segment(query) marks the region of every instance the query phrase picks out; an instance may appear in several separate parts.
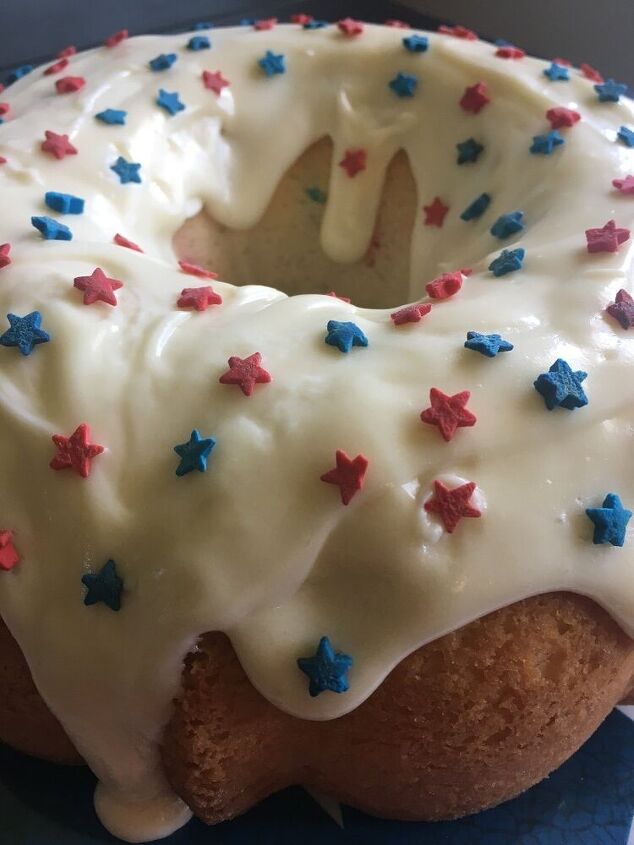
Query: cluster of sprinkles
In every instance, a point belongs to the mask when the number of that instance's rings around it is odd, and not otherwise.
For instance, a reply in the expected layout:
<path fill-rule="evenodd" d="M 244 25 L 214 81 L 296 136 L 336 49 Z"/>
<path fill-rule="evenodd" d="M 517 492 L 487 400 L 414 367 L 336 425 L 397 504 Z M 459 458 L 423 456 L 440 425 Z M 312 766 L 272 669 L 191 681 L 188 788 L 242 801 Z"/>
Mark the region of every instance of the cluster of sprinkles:
<path fill-rule="evenodd" d="M 589 375 L 559 358 L 532 383 L 549 411 L 560 408 L 572 411 L 589 404 L 583 385 Z M 353 663 L 351 656 L 335 650 L 326 635 L 320 639 L 314 656 L 298 658 L 297 667 L 308 677 L 310 697 L 328 690 L 341 694 L 349 688 L 347 675 Z M 443 441 L 450 442 L 461 428 L 474 427 L 478 418 L 467 406 L 472 395 L 465 389 L 451 396 L 434 386 L 429 391 L 429 406 L 420 412 L 420 422 L 436 428 Z M 450 488 L 437 478 L 423 509 L 439 519 L 448 535 L 454 532 L 463 518 L 478 518 L 482 514 L 472 501 L 477 485 L 472 481 Z M 92 442 L 89 424 L 81 422 L 70 435 L 51 435 L 56 451 L 49 465 L 55 471 L 70 470 L 85 480 L 90 476 L 93 461 L 107 451 L 105 446 Z M 593 543 L 623 546 L 631 513 L 615 493 L 607 493 L 600 507 L 590 507 L 584 512 L 593 525 Z M 338 488 L 341 504 L 347 507 L 363 488 L 370 462 L 362 453 L 353 457 L 337 448 L 334 467 L 320 475 L 320 481 Z M 238 388 L 246 398 L 274 380 L 258 351 L 244 358 L 231 356 L 217 382 Z M 23 356 L 30 356 L 36 347 L 53 339 L 42 327 L 42 315 L 35 311 L 23 316 L 8 313 L 9 328 L 0 336 L 0 346 L 17 349 Z M 81 580 L 86 589 L 84 603 L 88 606 L 101 603 L 113 611 L 121 610 L 124 584 L 112 559 L 97 572 L 85 574 Z M 536 156 L 550 156 L 566 144 L 565 132 L 582 120 L 579 112 L 563 107 L 552 107 L 545 114 L 550 130 L 533 136 L 526 150 Z M 109 276 L 98 266 L 89 274 L 76 277 L 72 282 L 84 305 L 118 306 L 117 293 L 125 283 Z M 193 429 L 188 440 L 173 447 L 178 459 L 176 477 L 205 472 L 217 440 Z M 324 343 L 345 355 L 370 346 L 370 340 L 356 322 L 328 320 Z M 74 74 L 63 75 L 77 50 L 71 46 L 61 50 L 42 75 L 58 77 L 52 82 L 57 95 L 70 96 L 84 89 L 87 80 Z M 630 237 L 630 231 L 609 220 L 602 226 L 585 230 L 587 253 L 615 253 Z M 514 350 L 514 345 L 499 334 L 468 331 L 463 347 L 490 359 Z M 175 307 L 202 313 L 223 300 L 210 284 L 183 288 L 174 303 Z M 583 63 L 577 71 L 592 83 L 599 104 L 618 103 L 628 88 L 612 79 L 605 80 L 593 67 Z M 470 270 L 462 269 L 440 275 L 425 286 L 431 301 L 447 300 L 459 293 Z M 456 104 L 468 115 L 477 116 L 493 99 L 486 83 L 478 80 L 464 89 Z M 634 328 L 634 297 L 622 288 L 605 311 L 624 331 Z M 525 212 L 516 209 L 500 215 L 490 226 L 490 236 L 503 241 L 525 230 Z M 503 249 L 487 267 L 495 278 L 523 270 L 525 248 Z M 47 129 L 40 143 L 41 151 L 60 161 L 79 152 L 67 135 Z M 48 209 L 64 216 L 84 213 L 85 198 L 47 190 L 43 200 Z M 404 306 L 388 315 L 395 329 L 421 322 L 433 309 L 428 301 Z M 47 216 L 34 215 L 30 221 L 45 240 L 72 240 L 72 231 L 66 224 Z M 368 167 L 368 150 L 351 145 L 337 164 L 350 180 L 360 176 Z M 400 70 L 385 84 L 394 97 L 408 99 L 418 95 L 419 76 Z M 456 165 L 474 166 L 487 149 L 475 136 L 456 142 Z M 142 164 L 119 157 L 108 165 L 122 185 L 142 183 Z M 11 572 L 21 560 L 12 531 L 0 531 L 0 571 Z M 265 79 L 287 73 L 287 56 L 267 49 L 256 62 Z M 178 93 L 159 86 L 154 104 L 171 119 L 188 108 Z M 422 206 L 424 226 L 441 228 L 451 208 L 438 195 Z M 556 57 L 542 73 L 550 84 L 568 83 L 574 70 L 567 60 Z M 218 98 L 231 83 L 220 70 L 205 70 L 201 74 L 202 85 Z M 463 222 L 478 220 L 488 209 L 492 197 L 484 191 L 459 214 Z M 428 36 L 412 32 L 401 39 L 403 49 L 410 54 L 426 54 L 430 46 Z M 150 59 L 147 69 L 166 78 L 180 56 L 169 52 Z M 335 23 L 340 37 L 351 41 L 364 35 L 364 23 L 348 17 Z M 127 111 L 108 107 L 93 116 L 107 128 L 126 125 Z M 498 40 L 493 54 L 500 60 L 523 60 L 526 52 L 513 44 Z M 329 24 L 302 13 L 291 16 L 291 22 L 308 31 L 326 28 Z M 472 42 L 479 36 L 463 26 L 440 26 L 440 34 Z M 191 36 L 183 48 L 196 53 L 211 50 L 213 41 L 205 34 Z M 178 263 L 183 273 L 207 280 L 216 278 L 216 274 L 183 259 Z M 634 195 L 634 174 L 612 180 L 613 189 L 625 195 Z M 621 125 L 613 140 L 633 149 L 634 128 Z M 277 26 L 276 17 L 241 22 L 261 33 Z M 105 49 L 114 49 L 128 37 L 128 30 L 120 30 L 104 40 Z M 34 70 L 29 64 L 10 72 L 5 84 L 9 86 Z M 11 243 L 0 244 L 0 270 L 12 264 Z M 112 240 L 119 246 L 142 253 L 142 248 L 118 232 Z M 328 196 L 317 186 L 305 189 L 309 199 L 324 204 Z M 0 102 L 0 124 L 11 117 L 9 103 Z M 391 19 L 386 26 L 409 29 L 406 23 Z M 213 26 L 204 21 L 194 28 L 200 32 Z M 349 302 L 332 291 L 330 296 Z"/>

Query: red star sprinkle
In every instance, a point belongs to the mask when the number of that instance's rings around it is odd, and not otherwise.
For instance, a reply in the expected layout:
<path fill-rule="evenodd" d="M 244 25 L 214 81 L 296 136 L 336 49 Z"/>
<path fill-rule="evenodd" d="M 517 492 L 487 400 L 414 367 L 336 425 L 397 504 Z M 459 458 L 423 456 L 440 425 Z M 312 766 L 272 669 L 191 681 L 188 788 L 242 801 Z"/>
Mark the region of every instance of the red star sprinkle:
<path fill-rule="evenodd" d="M 550 108 L 546 113 L 546 118 L 550 123 L 553 130 L 574 126 L 581 118 L 580 114 L 574 110 L 563 107 Z"/>
<path fill-rule="evenodd" d="M 135 251 L 142 253 L 144 252 L 142 248 L 121 234 L 117 233 L 112 240 L 118 245 Z"/>
<path fill-rule="evenodd" d="M 354 37 L 362 34 L 364 27 L 363 23 L 354 19 L 347 17 L 337 22 L 338 29 L 347 37 Z"/>
<path fill-rule="evenodd" d="M 69 438 L 62 435 L 53 435 L 52 440 L 59 451 L 50 462 L 50 467 L 55 470 L 72 469 L 85 479 L 89 476 L 91 469 L 91 461 L 105 450 L 103 446 L 89 443 L 90 433 L 90 427 L 85 423 L 81 423 Z"/>
<path fill-rule="evenodd" d="M 519 59 L 524 58 L 526 54 L 523 49 L 509 45 L 499 46 L 495 53 L 497 57 L 505 59 Z"/>
<path fill-rule="evenodd" d="M 9 103 L 0 102 L 0 116 L 6 116 L 10 110 L 10 106 Z"/>
<path fill-rule="evenodd" d="M 601 73 L 588 64 L 583 62 L 580 67 L 581 72 L 584 77 L 592 81 L 600 84 L 604 82 L 604 78 Z"/>
<path fill-rule="evenodd" d="M 431 311 L 431 305 L 427 303 L 419 303 L 403 307 L 390 315 L 395 326 L 411 323 L 418 323 L 426 315 Z"/>
<path fill-rule="evenodd" d="M 490 101 L 487 90 L 487 85 L 483 82 L 479 82 L 471 86 L 467 87 L 460 101 L 460 106 L 466 111 L 478 114 Z"/>
<path fill-rule="evenodd" d="M 449 206 L 446 206 L 439 197 L 435 197 L 431 204 L 423 207 L 423 211 L 425 216 L 424 225 L 442 227 L 445 217 L 449 210 Z"/>
<path fill-rule="evenodd" d="M 7 266 L 11 263 L 11 259 L 9 255 L 11 248 L 11 243 L 5 243 L 0 246 L 0 269 L 1 269 Z"/>
<path fill-rule="evenodd" d="M 293 14 L 290 19 L 291 23 L 297 24 L 303 26 L 310 23 L 314 20 L 314 16 L 302 13 L 297 14 Z"/>
<path fill-rule="evenodd" d="M 426 293 L 433 299 L 446 299 L 454 295 L 461 289 L 463 281 L 463 274 L 460 270 L 452 273 L 445 273 L 430 282 L 426 286 Z"/>
<path fill-rule="evenodd" d="M 217 305 L 222 303 L 222 298 L 219 294 L 215 292 L 211 286 L 205 286 L 197 288 L 186 288 L 182 290 L 180 297 L 177 302 L 178 307 L 183 308 L 192 308 L 200 312 L 205 311 L 210 305 Z"/>
<path fill-rule="evenodd" d="M 205 70 L 202 73 L 203 85 L 217 95 L 221 95 L 222 89 L 230 85 L 229 81 L 225 79 L 220 71 L 213 72 Z"/>
<path fill-rule="evenodd" d="M 7 572 L 12 570 L 21 559 L 14 545 L 12 532 L 7 530 L 2 530 L 0 533 L 0 570 Z"/>
<path fill-rule="evenodd" d="M 602 228 L 593 228 L 586 230 L 585 234 L 587 242 L 587 249 L 589 253 L 596 253 L 605 252 L 614 253 L 618 251 L 619 246 L 627 241 L 630 237 L 630 229 L 622 228 L 617 227 L 614 220 L 609 220 Z"/>
<path fill-rule="evenodd" d="M 625 194 L 634 194 L 634 175 L 628 175 L 622 179 L 614 179 L 611 184 L 621 192 Z"/>
<path fill-rule="evenodd" d="M 69 140 L 68 135 L 62 134 L 58 134 L 47 129 L 45 132 L 45 141 L 42 142 L 41 147 L 42 151 L 53 154 L 59 161 L 67 155 L 76 155 L 78 151 Z"/>
<path fill-rule="evenodd" d="M 59 59 L 67 58 L 76 54 L 78 49 L 73 45 L 69 45 L 58 52 L 57 57 Z"/>
<path fill-rule="evenodd" d="M 552 59 L 552 62 L 561 66 L 568 67 L 572 67 L 572 63 L 568 60 L 564 58 L 560 57 L 556 57 Z"/>
<path fill-rule="evenodd" d="M 128 38 L 129 34 L 127 29 L 123 29 L 114 33 L 105 39 L 104 44 L 107 48 L 112 48 L 116 46 Z"/>
<path fill-rule="evenodd" d="M 347 297 L 338 295 L 334 290 L 329 292 L 325 295 L 327 295 L 331 297 L 336 298 L 344 302 L 349 304 L 351 303 L 351 299 Z"/>
<path fill-rule="evenodd" d="M 78 91 L 85 86 L 85 80 L 83 77 L 70 76 L 64 77 L 56 81 L 55 86 L 58 94 L 65 94 Z"/>
<path fill-rule="evenodd" d="M 90 276 L 79 276 L 74 279 L 74 287 L 84 293 L 83 302 L 86 305 L 91 305 L 98 301 L 101 301 L 109 305 L 114 306 L 118 305 L 114 292 L 124 286 L 121 281 L 107 277 L 101 268 L 96 268 Z"/>
<path fill-rule="evenodd" d="M 278 23 L 278 19 L 274 17 L 273 18 L 256 20 L 253 25 L 253 28 L 258 31 L 264 31 L 273 29 Z"/>
<path fill-rule="evenodd" d="M 205 279 L 218 279 L 218 274 L 212 271 L 206 269 L 194 263 L 183 260 L 179 260 L 178 264 L 180 268 L 184 273 Z"/>
<path fill-rule="evenodd" d="M 336 467 L 323 474 L 320 478 L 324 482 L 337 485 L 340 489 L 341 500 L 344 505 L 348 505 L 357 491 L 362 489 L 369 461 L 361 453 L 351 460 L 343 450 L 336 450 Z"/>
<path fill-rule="evenodd" d="M 634 298 L 625 290 L 621 288 L 616 295 L 614 303 L 612 303 L 606 308 L 606 312 L 617 320 L 624 329 L 634 328 Z"/>
<path fill-rule="evenodd" d="M 441 25 L 438 29 L 440 33 L 467 40 L 478 40 L 478 35 L 472 30 L 460 25 L 452 26 Z"/>
<path fill-rule="evenodd" d="M 219 380 L 221 384 L 238 385 L 246 396 L 251 396 L 253 392 L 255 385 L 261 383 L 270 383 L 272 380 L 270 373 L 261 367 L 261 354 L 257 352 L 244 359 L 236 356 L 230 357 L 228 361 L 229 366 L 229 370 L 222 375 Z"/>
<path fill-rule="evenodd" d="M 409 29 L 411 28 L 409 24 L 403 21 L 396 19 L 389 19 L 385 21 L 384 25 L 388 27 L 400 29 Z"/>
<path fill-rule="evenodd" d="M 421 412 L 420 417 L 423 422 L 437 426 L 444 440 L 448 442 L 452 439 L 458 427 L 471 427 L 476 423 L 477 417 L 465 407 L 470 397 L 470 391 L 463 391 L 451 396 L 445 394 L 437 388 L 431 388 L 430 393 L 431 406 Z"/>
<path fill-rule="evenodd" d="M 68 66 L 69 62 L 67 58 L 62 58 L 57 61 L 48 67 L 44 71 L 44 75 L 53 75 L 62 71 Z"/>
<path fill-rule="evenodd" d="M 356 149 L 350 149 L 346 150 L 343 159 L 339 162 L 339 166 L 345 170 L 348 176 L 352 178 L 362 171 L 366 169 L 367 163 L 367 150 L 360 148 Z"/>
<path fill-rule="evenodd" d="M 456 488 L 450 489 L 440 481 L 434 480 L 434 496 L 423 505 L 426 512 L 438 514 L 447 532 L 451 534 L 457 526 L 461 518 L 465 517 L 480 518 L 482 512 L 468 503 L 476 488 L 475 482 L 469 482 Z"/>
<path fill-rule="evenodd" d="M 7 160 L 4 156 L 0 156 L 0 165 L 6 164 L 7 162 Z"/>

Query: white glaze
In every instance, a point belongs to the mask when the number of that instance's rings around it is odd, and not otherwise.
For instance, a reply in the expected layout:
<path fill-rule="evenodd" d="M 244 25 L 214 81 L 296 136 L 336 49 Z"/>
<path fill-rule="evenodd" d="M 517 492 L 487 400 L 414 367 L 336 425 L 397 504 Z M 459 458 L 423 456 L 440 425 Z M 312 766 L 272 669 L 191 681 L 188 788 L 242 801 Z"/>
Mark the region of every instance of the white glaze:
<path fill-rule="evenodd" d="M 633 290 L 630 242 L 615 255 L 587 255 L 583 232 L 614 217 L 622 227 L 634 225 L 633 201 L 612 191 L 611 180 L 632 171 L 634 153 L 615 141 L 617 126 L 634 123 L 632 104 L 599 104 L 590 83 L 573 71 L 570 83 L 550 83 L 539 60 L 501 61 L 490 44 L 431 35 L 428 54 L 407 54 L 400 31 L 368 26 L 362 37 L 347 40 L 334 28 L 313 32 L 287 26 L 259 33 L 238 29 L 212 31 L 212 51 L 186 52 L 187 36 L 145 37 L 78 55 L 68 71 L 88 79 L 82 92 L 61 97 L 39 69 L 7 91 L 13 119 L 0 128 L 1 241 L 11 241 L 13 263 L 0 272 L 0 314 L 40 310 L 53 339 L 25 359 L 12 349 L 0 349 L 0 513 L 24 560 L 11 574 L 0 573 L 0 612 L 27 656 L 37 686 L 101 781 L 97 806 L 106 825 L 132 842 L 167 834 L 186 818 L 187 810 L 171 798 L 159 767 L 158 746 L 186 653 L 205 630 L 225 630 L 255 687 L 282 709 L 307 719 L 332 719 L 361 704 L 397 662 L 418 646 L 500 606 L 546 590 L 567 589 L 592 596 L 634 635 L 634 534 L 630 527 L 624 549 L 594 545 L 585 506 L 598 506 L 609 490 L 634 505 L 631 465 L 634 341 L 602 312 L 621 287 Z M 322 233 L 324 251 L 338 260 L 357 260 L 368 246 L 386 165 L 400 147 L 407 151 L 422 203 L 440 194 L 453 208 L 442 229 L 417 225 L 412 240 L 411 300 L 437 272 L 471 265 L 476 270 L 453 300 L 436 306 L 422 324 L 394 328 L 387 311 L 363 310 L 323 296 L 287 297 L 274 289 L 213 283 L 225 302 L 201 314 L 174 307 L 181 288 L 199 284 L 177 270 L 170 237 L 202 203 L 227 226 L 246 228 L 258 221 L 282 175 L 302 151 L 325 134 L 333 137 L 335 163 L 348 146 L 368 148 L 368 170 L 353 180 L 334 165 Z M 435 479 L 448 475 L 476 481 L 487 507 L 482 519 L 465 520 L 450 537 L 421 510 Z M 311 653 L 323 633 L 354 658 L 348 694 L 311 697 L 295 659 Z M 548 412 L 531 383 L 559 356 L 588 372 L 586 409 Z M 446 443 L 418 418 L 433 385 L 451 394 L 469 388 L 478 423 Z M 70 434 L 81 421 L 91 424 L 94 441 L 107 447 L 88 479 L 50 470 L 53 433 Z M 86 197 L 86 214 L 63 219 L 75 233 L 72 243 L 43 242 L 28 223 L 50 189 Z M 122 612 L 83 605 L 82 574 L 97 568 L 113 557 L 126 584 Z M 365 487 L 347 508 L 319 476 L 333 466 L 336 448 L 371 460 Z M 274 379 L 249 397 L 218 382 L 229 356 L 258 352 Z M 531 136 L 548 130 L 544 112 L 555 104 L 579 109 L 584 120 L 565 134 L 567 144 L 550 157 L 529 155 Z M 206 474 L 176 478 L 174 447 L 195 427 L 218 440 Z M 71 280 L 98 267 L 124 282 L 117 308 L 84 305 Z M 371 344 L 346 356 L 323 343 L 329 319 L 354 320 Z M 491 360 L 462 348 L 468 330 L 501 333 L 516 349 Z M 526 248 L 524 271 L 496 280 L 485 267 L 508 245 Z M 524 210 L 527 230 L 502 244 L 487 233 L 497 215 L 518 209 Z M 58 162 L 38 149 L 46 129 L 68 133 L 80 154 Z M 485 80 L 493 101 L 476 117 L 457 106 L 466 85 Z M 473 135 L 488 148 L 476 166 L 455 166 L 455 144 Z M 142 163 L 142 185 L 121 185 L 109 168 L 118 155 Z M 267 79 L 255 64 L 267 49 L 286 54 L 287 74 Z M 418 74 L 416 97 L 399 100 L 386 86 L 398 71 Z M 172 119 L 154 104 L 158 87 L 178 92 L 188 108 Z M 484 190 L 494 203 L 481 220 L 464 224 L 457 214 Z M 232 83 L 218 98 L 200 84 L 201 70 L 220 70 Z M 93 115 L 108 107 L 128 110 L 126 127 L 100 125 Z M 180 57 L 170 71 L 151 73 L 147 60 L 174 50 Z M 111 244 L 117 230 L 146 247 L 145 256 Z M 159 823 L 145 821 L 144 809 L 157 803 L 166 810 Z"/>

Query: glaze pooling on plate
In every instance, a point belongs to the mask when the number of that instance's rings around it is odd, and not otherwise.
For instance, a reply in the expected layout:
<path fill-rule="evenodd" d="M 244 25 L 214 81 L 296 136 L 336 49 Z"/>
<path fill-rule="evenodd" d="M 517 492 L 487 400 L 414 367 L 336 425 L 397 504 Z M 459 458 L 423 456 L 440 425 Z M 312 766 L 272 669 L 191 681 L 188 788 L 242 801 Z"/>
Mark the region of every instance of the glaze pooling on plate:
<path fill-rule="evenodd" d="M 634 221 L 633 201 L 610 184 L 631 172 L 634 153 L 616 139 L 620 126 L 634 123 L 631 102 L 601 103 L 591 83 L 573 70 L 569 81 L 549 82 L 538 59 L 503 61 L 490 44 L 430 34 L 427 52 L 406 51 L 401 30 L 370 26 L 352 40 L 333 27 L 311 31 L 285 25 L 261 33 L 242 28 L 213 31 L 212 50 L 187 51 L 187 36 L 141 37 L 72 57 L 72 74 L 87 80 L 81 90 L 59 95 L 50 77 L 35 71 L 6 92 L 13 118 L 0 128 L 1 239 L 11 243 L 11 264 L 1 269 L 0 313 L 39 313 L 50 340 L 25 357 L 14 349 L 0 349 L 1 528 L 11 530 L 22 561 L 0 577 L 0 613 L 23 649 L 39 690 L 101 781 L 95 804 L 106 826 L 133 842 L 165 835 L 184 821 L 189 812 L 164 783 L 158 749 L 185 656 L 205 630 L 227 631 L 251 682 L 275 705 L 304 719 L 333 719 L 358 706 L 407 653 L 483 614 L 527 596 L 561 588 L 591 595 L 634 635 L 634 564 L 631 527 L 622 549 L 592 543 L 592 524 L 584 513 L 614 491 L 630 509 L 634 500 L 631 466 L 634 341 L 604 310 L 620 289 L 632 290 L 631 240 L 613 254 L 588 255 L 583 231 L 612 220 L 629 229 Z M 285 172 L 307 146 L 330 135 L 335 149 L 321 234 L 324 252 L 340 262 L 360 259 L 370 242 L 387 164 L 399 149 L 407 151 L 421 206 L 448 205 L 440 227 L 417 220 L 411 241 L 411 301 L 438 272 L 473 267 L 457 293 L 412 325 L 396 326 L 388 310 L 366 310 L 325 295 L 288 296 L 272 288 L 212 282 L 222 301 L 201 312 L 176 307 L 181 291 L 195 282 L 178 268 L 170 236 L 204 205 L 225 226 L 245 229 L 257 223 Z M 353 659 L 347 693 L 310 696 L 296 659 L 311 654 L 324 636 Z M 587 407 L 548 411 L 532 383 L 558 359 L 586 373 Z M 433 386 L 451 396 L 467 390 L 477 423 L 446 441 L 419 418 Z M 86 478 L 51 470 L 52 434 L 70 434 L 84 421 L 103 450 Z M 438 479 L 450 487 L 472 482 L 480 518 L 462 519 L 451 535 L 426 507 Z M 84 214 L 65 217 L 72 241 L 43 240 L 30 226 L 50 190 L 86 199 Z M 334 466 L 336 450 L 369 460 L 363 487 L 345 507 L 336 488 L 319 479 Z M 124 585 L 118 613 L 105 605 L 85 606 L 82 576 L 99 571 L 111 559 Z M 504 249 L 525 251 L 521 268 L 497 279 L 487 267 L 500 255 L 500 240 L 488 231 L 501 215 L 522 210 L 524 229 L 504 240 Z M 256 384 L 252 396 L 219 381 L 231 356 L 245 359 L 257 352 L 272 381 Z M 177 477 L 174 445 L 186 443 L 193 429 L 216 442 L 206 470 Z M 558 105 L 581 112 L 581 122 L 559 131 L 566 141 L 548 155 L 531 155 L 532 138 L 548 131 L 547 111 Z M 97 268 L 122 283 L 115 307 L 98 301 L 87 308 L 72 282 Z M 324 342 L 328 321 L 354 323 L 369 342 L 344 354 Z M 468 331 L 501 335 L 514 349 L 491 360 L 463 347 Z M 78 153 L 58 157 L 40 149 L 47 130 L 66 136 Z M 486 148 L 477 162 L 458 167 L 455 145 L 472 136 Z M 475 114 L 459 106 L 466 89 L 483 82 L 490 101 Z M 366 150 L 365 169 L 352 177 L 338 164 L 350 149 Z M 400 73 L 417 76 L 414 96 L 399 96 L 388 84 Z M 177 94 L 185 108 L 172 115 L 155 102 L 160 88 Z M 481 216 L 466 223 L 459 214 L 485 192 L 492 200 Z M 268 52 L 285 57 L 285 72 L 268 76 L 258 63 Z M 138 167 L 139 183 L 122 181 L 119 160 Z M 144 254 L 112 243 L 119 231 L 144 248 Z M 220 70 L 228 85 L 205 87 L 201 75 Z M 127 113 L 124 125 L 96 118 L 110 109 Z"/>

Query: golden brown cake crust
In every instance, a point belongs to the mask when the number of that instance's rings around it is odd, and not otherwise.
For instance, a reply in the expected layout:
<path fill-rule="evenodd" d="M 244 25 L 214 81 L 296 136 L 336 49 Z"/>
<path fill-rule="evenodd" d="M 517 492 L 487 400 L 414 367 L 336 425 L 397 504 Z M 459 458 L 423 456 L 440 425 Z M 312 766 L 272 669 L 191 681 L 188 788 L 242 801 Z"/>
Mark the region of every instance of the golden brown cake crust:
<path fill-rule="evenodd" d="M 343 718 L 325 722 L 308 722 L 284 714 L 259 695 L 245 675 L 226 636 L 213 632 L 202 636 L 198 650 L 188 656 L 183 675 L 183 689 L 165 733 L 162 758 L 170 781 L 198 816 L 210 824 L 233 817 L 276 790 L 300 782 L 373 814 L 404 819 L 431 819 L 455 817 L 494 805 L 519 793 L 548 774 L 575 751 L 630 688 L 634 677 L 634 642 L 591 600 L 570 594 L 551 594 L 528 599 L 496 612 L 430 644 L 406 657 L 367 701 Z M 21 653 L 5 627 L 0 623 L 0 739 L 29 753 L 63 762 L 77 762 L 76 751 L 37 693 Z"/>

